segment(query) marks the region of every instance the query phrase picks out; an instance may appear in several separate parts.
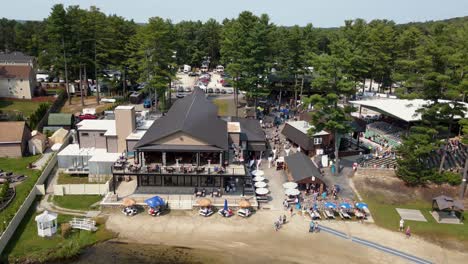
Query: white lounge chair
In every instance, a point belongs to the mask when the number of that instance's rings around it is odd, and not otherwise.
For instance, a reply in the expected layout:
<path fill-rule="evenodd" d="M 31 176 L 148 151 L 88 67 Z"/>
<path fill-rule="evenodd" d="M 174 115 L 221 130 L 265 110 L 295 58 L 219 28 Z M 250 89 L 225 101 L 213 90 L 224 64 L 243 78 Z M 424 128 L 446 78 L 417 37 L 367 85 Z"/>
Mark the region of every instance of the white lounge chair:
<path fill-rule="evenodd" d="M 251 211 L 248 209 L 246 209 L 242 208 L 238 210 L 237 214 L 242 217 L 249 217 L 251 215 Z"/>

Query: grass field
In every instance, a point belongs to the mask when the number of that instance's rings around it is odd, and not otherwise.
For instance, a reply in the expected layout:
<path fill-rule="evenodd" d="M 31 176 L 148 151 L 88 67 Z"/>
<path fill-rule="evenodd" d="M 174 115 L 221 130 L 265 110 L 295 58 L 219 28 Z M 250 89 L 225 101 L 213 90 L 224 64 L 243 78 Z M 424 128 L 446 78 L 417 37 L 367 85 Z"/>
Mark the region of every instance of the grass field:
<path fill-rule="evenodd" d="M 63 196 L 54 196 L 53 200 L 54 204 L 55 204 L 60 207 L 65 208 L 77 210 L 90 210 L 91 205 L 102 200 L 103 197 L 98 195 L 65 195 Z"/>
<path fill-rule="evenodd" d="M 28 176 L 27 179 L 20 184 L 16 186 L 16 195 L 14 199 L 7 208 L 0 212 L 0 229 L 3 230 L 9 222 L 23 202 L 31 190 L 34 186 L 41 172 L 37 170 L 32 170 L 27 168 L 28 164 L 33 162 L 37 160 L 41 155 L 37 155 L 35 156 L 26 157 L 20 158 L 0 158 L 0 168 L 7 172 L 12 172 L 15 174 L 22 174 Z"/>
<path fill-rule="evenodd" d="M 430 213 L 431 209 L 431 203 L 423 201 L 416 200 L 412 202 L 400 204 L 395 204 L 389 203 L 387 199 L 383 196 L 365 193 L 363 197 L 368 204 L 371 212 L 376 224 L 385 228 L 396 231 L 398 228 L 400 217 L 395 208 L 414 209 L 419 209 L 427 220 L 427 222 L 412 221 L 406 220 L 405 222 L 405 226 L 410 226 L 412 233 L 430 240 L 442 243 L 447 242 L 454 239 L 468 246 L 468 228 L 466 227 L 466 223 L 461 225 L 447 224 L 438 224 Z M 467 219 L 468 213 L 464 212 L 464 219 Z"/>
<path fill-rule="evenodd" d="M 12 263 L 37 263 L 35 262 L 45 263 L 54 260 L 68 258 L 78 254 L 82 248 L 92 245 L 98 242 L 110 239 L 114 237 L 113 233 L 105 229 L 104 224 L 99 222 L 104 221 L 98 221 L 98 230 L 95 232 L 74 230 L 66 239 L 62 237 L 60 228 L 58 229 L 57 234 L 50 238 L 42 238 L 37 235 L 37 227 L 34 219 L 36 215 L 35 210 L 35 206 L 31 206 L 31 208 L 25 216 L 3 253 L 1 262 L 5 264 L 7 259 Z M 58 225 L 68 222 L 72 216 L 58 215 Z"/>
<path fill-rule="evenodd" d="M 218 108 L 218 115 L 221 116 L 227 116 L 229 114 L 228 111 L 229 105 L 229 101 L 224 99 L 214 99 L 213 102 Z"/>
<path fill-rule="evenodd" d="M 457 249 L 468 248 L 468 228 L 466 228 L 468 213 L 464 212 L 464 224 L 459 225 L 455 224 L 438 224 L 430 213 L 432 209 L 432 198 L 441 194 L 452 196 L 456 193 L 456 188 L 448 185 L 440 186 L 430 186 L 414 187 L 406 186 L 399 178 L 380 175 L 367 176 L 357 174 L 354 176 L 353 181 L 356 188 L 364 200 L 368 205 L 376 224 L 381 227 L 394 231 L 398 231 L 400 217 L 395 208 L 420 210 L 428 222 L 410 221 L 405 219 L 405 227 L 409 225 L 413 234 L 445 247 Z"/>
<path fill-rule="evenodd" d="M 60 173 L 58 176 L 57 180 L 57 184 L 96 184 L 99 182 L 90 182 L 88 181 L 88 177 L 87 175 L 79 176 L 75 176 L 68 174 L 64 173 Z"/>
<path fill-rule="evenodd" d="M 78 95 L 76 95 L 72 97 L 72 104 L 69 104 L 67 99 L 67 101 L 61 109 L 60 112 L 63 113 L 69 113 L 74 114 L 83 110 L 83 108 L 94 108 L 96 109 L 96 113 L 99 113 L 103 111 L 109 107 L 112 106 L 112 103 L 101 103 L 98 105 L 96 101 L 96 97 L 94 96 L 89 96 L 86 98 L 84 98 L 84 106 L 81 105 L 81 97 Z"/>
<path fill-rule="evenodd" d="M 22 112 L 25 117 L 27 117 L 33 113 L 38 107 L 41 103 L 42 102 L 35 102 L 26 100 L 22 101 L 7 100 L 3 99 L 1 100 L 0 101 L 0 111 L 17 112 Z"/>

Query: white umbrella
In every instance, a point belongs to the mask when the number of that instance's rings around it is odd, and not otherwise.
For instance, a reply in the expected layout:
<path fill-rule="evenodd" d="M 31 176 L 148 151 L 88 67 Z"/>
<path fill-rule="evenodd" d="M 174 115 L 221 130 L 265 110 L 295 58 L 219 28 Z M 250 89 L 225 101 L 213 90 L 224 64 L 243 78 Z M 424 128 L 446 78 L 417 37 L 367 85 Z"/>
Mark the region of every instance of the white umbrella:
<path fill-rule="evenodd" d="M 297 189 L 285 189 L 285 194 L 291 196 L 299 195 L 300 193 L 301 192 Z"/>
<path fill-rule="evenodd" d="M 298 187 L 298 184 L 294 182 L 287 182 L 283 184 L 283 187 L 287 189 L 293 189 Z"/>
<path fill-rule="evenodd" d="M 265 180 L 265 178 L 260 176 L 257 176 L 253 178 L 253 181 L 260 182 Z"/>
<path fill-rule="evenodd" d="M 257 188 L 255 192 L 260 195 L 266 195 L 269 191 L 268 189 L 264 188 Z"/>
<path fill-rule="evenodd" d="M 257 176 L 263 176 L 264 175 L 264 171 L 260 170 L 254 170 L 253 172 L 252 170 L 252 175 Z"/>
<path fill-rule="evenodd" d="M 262 181 L 258 181 L 260 182 L 257 182 L 253 185 L 257 188 L 263 188 L 267 186 L 268 185 L 264 182 Z"/>

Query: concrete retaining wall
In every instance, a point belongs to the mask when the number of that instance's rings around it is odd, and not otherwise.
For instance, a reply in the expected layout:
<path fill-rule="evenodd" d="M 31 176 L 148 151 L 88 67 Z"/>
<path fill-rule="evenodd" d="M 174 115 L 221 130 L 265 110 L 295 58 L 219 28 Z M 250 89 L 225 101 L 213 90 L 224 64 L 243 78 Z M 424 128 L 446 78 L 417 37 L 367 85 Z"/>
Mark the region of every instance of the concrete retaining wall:
<path fill-rule="evenodd" d="M 70 184 L 54 185 L 54 195 L 62 196 L 65 195 L 104 195 L 108 193 L 109 191 L 109 182 L 104 183 L 106 184 Z"/>

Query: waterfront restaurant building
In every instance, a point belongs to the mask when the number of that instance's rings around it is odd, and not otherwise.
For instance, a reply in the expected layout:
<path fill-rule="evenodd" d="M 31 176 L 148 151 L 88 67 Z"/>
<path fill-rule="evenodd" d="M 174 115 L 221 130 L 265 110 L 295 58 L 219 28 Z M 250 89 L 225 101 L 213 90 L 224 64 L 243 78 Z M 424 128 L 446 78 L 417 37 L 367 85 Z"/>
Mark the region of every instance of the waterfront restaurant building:
<path fill-rule="evenodd" d="M 113 186 L 117 186 L 118 182 L 127 176 L 137 181 L 136 193 L 185 194 L 192 194 L 203 189 L 208 193 L 215 191 L 227 192 L 234 195 L 244 195 L 246 172 L 244 164 L 234 162 L 234 151 L 229 147 L 232 143 L 232 139 L 228 131 L 228 123 L 218 116 L 217 107 L 207 99 L 205 93 L 200 89 L 195 89 L 193 93 L 182 99 L 177 100 L 166 115 L 155 121 L 133 148 L 135 155 L 133 160 L 118 162 L 112 167 L 113 175 Z"/>

